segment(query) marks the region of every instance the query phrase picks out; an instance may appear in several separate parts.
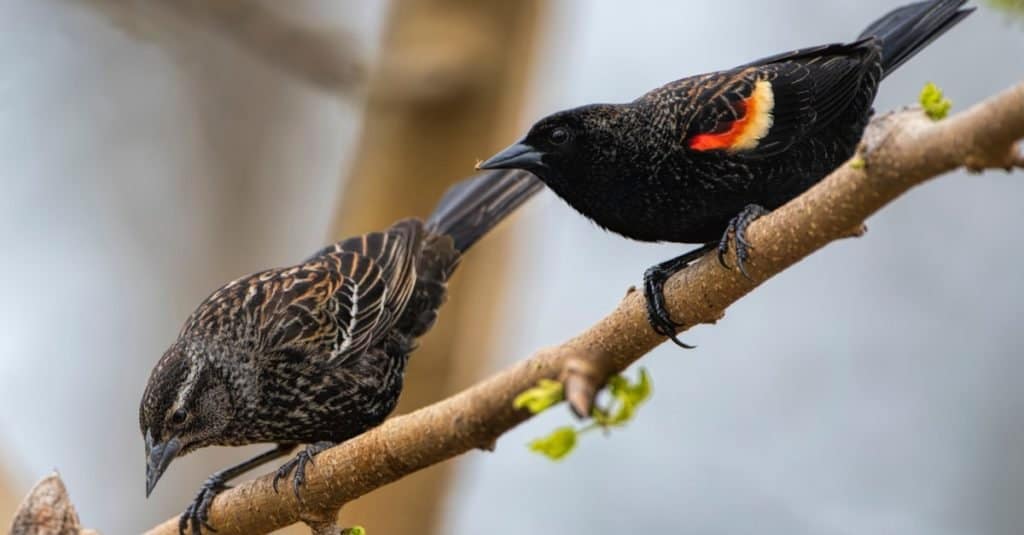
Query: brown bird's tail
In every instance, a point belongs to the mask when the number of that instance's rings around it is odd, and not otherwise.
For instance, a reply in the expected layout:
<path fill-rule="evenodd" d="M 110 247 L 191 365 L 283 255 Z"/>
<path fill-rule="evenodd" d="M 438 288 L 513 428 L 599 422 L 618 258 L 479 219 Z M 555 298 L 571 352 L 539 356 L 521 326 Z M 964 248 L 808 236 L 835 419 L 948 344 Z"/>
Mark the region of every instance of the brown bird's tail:
<path fill-rule="evenodd" d="M 485 234 L 526 201 L 543 188 L 543 184 L 532 174 L 521 171 L 498 170 L 481 173 L 454 185 L 447 191 L 427 221 L 427 227 L 431 232 L 451 236 L 457 251 L 463 253 Z"/>
<path fill-rule="evenodd" d="M 881 44 L 884 75 L 888 75 L 930 43 L 974 11 L 974 8 L 960 9 L 967 0 L 929 0 L 911 4 L 895 9 L 874 22 L 863 31 L 859 38 L 863 39 L 875 37 Z"/>

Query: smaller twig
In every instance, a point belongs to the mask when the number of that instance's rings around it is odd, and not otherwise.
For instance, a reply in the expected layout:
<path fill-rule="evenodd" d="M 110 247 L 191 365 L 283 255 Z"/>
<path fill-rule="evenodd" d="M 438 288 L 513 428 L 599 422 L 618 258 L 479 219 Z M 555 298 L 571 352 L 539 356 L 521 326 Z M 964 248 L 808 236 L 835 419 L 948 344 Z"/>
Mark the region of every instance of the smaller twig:
<path fill-rule="evenodd" d="M 342 535 L 343 531 L 341 527 L 337 525 L 334 521 L 306 521 L 307 526 L 309 526 L 313 535 Z"/>
<path fill-rule="evenodd" d="M 1018 142 L 1013 145 L 1011 149 L 1011 155 L 1009 159 L 1008 166 L 1006 169 L 1009 172 L 1015 169 L 1024 169 L 1024 147 L 1022 143 Z"/>
<path fill-rule="evenodd" d="M 79 523 L 79 519 L 74 507 L 69 498 L 66 488 L 58 474 L 54 472 L 35 485 L 16 511 L 10 530 L 10 535 L 99 535 L 96 531 L 82 528 Z"/>
<path fill-rule="evenodd" d="M 570 407 L 578 418 L 589 418 L 593 412 L 597 395 L 607 382 L 613 371 L 611 364 L 612 360 L 603 356 L 592 353 L 579 352 L 569 357 L 566 361 L 559 378 L 563 383 L 565 397 Z"/>
<path fill-rule="evenodd" d="M 849 230 L 848 233 L 836 239 L 857 238 L 862 237 L 868 232 L 868 228 L 865 222 Z"/>
<path fill-rule="evenodd" d="M 572 351 L 571 355 L 567 357 L 558 378 L 563 384 L 564 397 L 573 413 L 580 419 L 590 418 L 595 407 L 597 395 L 605 386 L 610 378 L 615 372 L 611 356 L 590 348 L 573 347 L 575 348 L 556 348 L 557 351 Z M 631 286 L 626 290 L 624 298 L 627 298 L 637 290 L 635 286 Z"/>

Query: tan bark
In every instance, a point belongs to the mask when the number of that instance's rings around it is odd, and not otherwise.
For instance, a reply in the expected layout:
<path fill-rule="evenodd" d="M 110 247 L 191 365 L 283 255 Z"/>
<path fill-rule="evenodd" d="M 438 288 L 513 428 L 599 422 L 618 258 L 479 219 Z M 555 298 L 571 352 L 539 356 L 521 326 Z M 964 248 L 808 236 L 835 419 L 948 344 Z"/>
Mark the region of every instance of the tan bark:
<path fill-rule="evenodd" d="M 723 316 L 727 307 L 764 281 L 834 240 L 848 237 L 864 220 L 914 186 L 964 165 L 972 170 L 1020 167 L 1024 162 L 1015 143 L 1024 136 L 1024 82 L 957 115 L 936 123 L 914 110 L 884 116 L 873 122 L 859 155 L 799 197 L 752 224 L 748 236 L 755 252 L 749 267 L 754 280 L 748 280 L 734 270 L 723 269 L 712 253 L 672 278 L 666 286 L 667 305 L 674 316 L 688 319 L 689 323 L 712 323 Z M 489 449 L 498 437 L 531 416 L 511 406 L 514 396 L 545 378 L 556 378 L 573 358 L 583 355 L 606 364 L 610 373 L 621 370 L 666 340 L 649 329 L 642 293 L 630 292 L 613 312 L 582 333 L 557 347 L 546 349 L 445 400 L 388 421 L 381 426 L 321 454 L 309 472 L 302 507 L 290 493 L 275 494 L 269 474 L 218 496 L 211 510 L 211 520 L 220 535 L 261 533 L 293 522 L 316 511 L 331 511 L 354 499 L 415 472 L 477 448 Z M 177 526 L 174 518 L 148 532 L 152 535 L 174 535 Z M 403 509 L 393 508 L 393 515 L 408 514 Z"/>

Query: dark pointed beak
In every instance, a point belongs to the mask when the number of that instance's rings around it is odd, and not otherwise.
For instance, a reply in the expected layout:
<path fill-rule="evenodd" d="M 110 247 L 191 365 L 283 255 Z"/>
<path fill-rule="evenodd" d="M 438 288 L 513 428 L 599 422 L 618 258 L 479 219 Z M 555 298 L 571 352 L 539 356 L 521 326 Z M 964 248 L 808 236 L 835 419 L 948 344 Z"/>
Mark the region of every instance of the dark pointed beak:
<path fill-rule="evenodd" d="M 166 469 L 176 456 L 180 450 L 181 445 L 177 438 L 174 437 L 163 443 L 154 444 L 151 435 L 147 433 L 146 438 L 146 448 L 148 453 L 146 471 L 146 497 L 148 498 L 156 484 Z"/>
<path fill-rule="evenodd" d="M 534 170 L 543 166 L 542 157 L 542 153 L 538 151 L 527 143 L 521 141 L 512 145 L 493 156 L 484 162 L 477 165 L 477 169 L 489 170 L 494 169 L 513 169 Z"/>

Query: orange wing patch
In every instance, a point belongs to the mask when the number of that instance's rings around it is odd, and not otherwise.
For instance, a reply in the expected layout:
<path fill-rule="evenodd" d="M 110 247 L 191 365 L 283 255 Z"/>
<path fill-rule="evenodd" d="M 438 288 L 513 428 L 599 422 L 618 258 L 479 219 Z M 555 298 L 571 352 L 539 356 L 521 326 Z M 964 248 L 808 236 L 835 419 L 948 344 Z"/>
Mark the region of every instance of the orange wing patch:
<path fill-rule="evenodd" d="M 741 117 L 730 124 L 729 129 L 721 133 L 699 134 L 692 137 L 689 143 L 690 148 L 699 151 L 722 149 L 731 151 L 748 150 L 757 147 L 758 143 L 769 131 L 773 123 L 774 96 L 771 83 L 765 80 L 757 80 L 754 85 L 754 89 L 750 97 L 743 100 L 738 104 Z"/>

